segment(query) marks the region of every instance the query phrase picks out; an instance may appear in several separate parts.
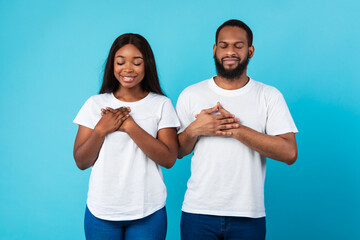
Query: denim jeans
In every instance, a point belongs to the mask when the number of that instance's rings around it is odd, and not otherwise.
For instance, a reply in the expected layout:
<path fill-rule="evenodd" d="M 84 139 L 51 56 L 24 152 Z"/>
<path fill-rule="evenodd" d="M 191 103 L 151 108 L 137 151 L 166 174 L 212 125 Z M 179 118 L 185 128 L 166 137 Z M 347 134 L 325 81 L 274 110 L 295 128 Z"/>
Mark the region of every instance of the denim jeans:
<path fill-rule="evenodd" d="M 264 240 L 266 233 L 266 222 L 265 217 L 258 218 L 238 217 L 216 216 L 211 215 L 195 214 L 184 212 L 182 212 L 181 223 L 181 240 L 230 240 L 234 239 L 241 240 Z"/>
<path fill-rule="evenodd" d="M 96 217 L 91 213 L 87 207 L 86 208 L 85 217 L 84 222 L 86 239 L 89 240 L 155 240 L 164 240 L 166 236 L 167 226 L 167 216 L 165 207 L 146 217 L 141 219 L 125 221 L 112 221 L 100 219 Z"/>

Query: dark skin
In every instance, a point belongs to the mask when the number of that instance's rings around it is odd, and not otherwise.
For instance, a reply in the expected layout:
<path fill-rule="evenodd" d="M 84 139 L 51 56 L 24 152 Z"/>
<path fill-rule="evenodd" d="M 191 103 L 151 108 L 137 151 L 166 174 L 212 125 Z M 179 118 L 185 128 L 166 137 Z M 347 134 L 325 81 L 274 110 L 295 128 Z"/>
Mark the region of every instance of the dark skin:
<path fill-rule="evenodd" d="M 189 125 L 183 132 L 178 135 L 179 143 L 180 144 L 178 157 L 181 158 L 192 152 L 199 137 L 202 136 L 208 136 L 231 137 L 236 139 L 266 157 L 283 162 L 290 165 L 296 161 L 297 157 L 297 147 L 295 133 L 288 133 L 272 136 L 258 132 L 239 123 L 241 116 L 236 116 L 225 109 L 219 104 L 209 109 L 202 110 L 196 117 L 196 120 Z M 252 59 L 254 52 L 254 46 L 248 46 L 248 42 L 246 33 L 243 29 L 236 27 L 226 26 L 219 32 L 218 41 L 213 48 L 214 56 L 218 58 L 222 63 L 225 69 L 233 69 L 242 61 L 248 57 Z M 249 80 L 246 70 L 237 79 L 231 80 L 218 76 L 215 77 L 215 83 L 221 88 L 229 90 L 238 89 L 246 85 Z M 220 115 L 211 115 L 217 111 Z"/>
<path fill-rule="evenodd" d="M 171 168 L 175 163 L 178 151 L 178 142 L 175 128 L 165 128 L 158 131 L 156 138 L 149 134 L 138 125 L 130 115 L 131 109 L 127 107 L 121 107 L 117 109 L 107 108 L 101 110 L 101 118 L 93 130 L 83 126 L 79 126 L 74 146 L 74 158 L 78 167 L 83 170 L 93 166 L 97 159 L 106 135 L 116 131 L 121 131 L 127 133 L 142 151 L 151 159 L 158 164 L 166 168 Z M 120 100 L 130 102 L 137 101 L 147 96 L 149 93 L 143 90 L 140 83 L 144 77 L 145 67 L 144 69 L 143 57 L 140 51 L 134 45 L 128 44 L 118 50 L 115 55 L 114 66 L 114 74 L 121 86 L 114 92 L 114 96 Z"/>

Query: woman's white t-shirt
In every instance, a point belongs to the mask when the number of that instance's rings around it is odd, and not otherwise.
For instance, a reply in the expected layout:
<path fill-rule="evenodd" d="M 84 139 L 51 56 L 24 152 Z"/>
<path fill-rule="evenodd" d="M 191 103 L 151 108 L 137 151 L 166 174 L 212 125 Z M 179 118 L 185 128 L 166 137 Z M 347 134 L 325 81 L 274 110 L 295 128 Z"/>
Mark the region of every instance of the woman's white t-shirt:
<path fill-rule="evenodd" d="M 117 131 L 107 135 L 100 150 L 98 158 L 92 168 L 89 185 L 87 205 L 92 214 L 99 218 L 109 220 L 130 220 L 142 218 L 151 214 L 165 206 L 167 193 L 162 174 L 161 167 L 149 158 L 143 152 L 129 136 L 128 133 Z M 156 138 L 159 130 L 163 128 L 175 128 L 179 127 L 179 121 L 170 99 L 164 96 L 150 92 L 145 98 L 135 102 L 124 102 L 119 100 L 111 93 L 95 95 L 89 98 L 82 107 L 74 120 L 74 123 L 93 129 L 101 118 L 101 108 L 110 107 L 114 109 L 124 106 L 131 108 L 131 116 L 138 125 L 152 136 Z"/>

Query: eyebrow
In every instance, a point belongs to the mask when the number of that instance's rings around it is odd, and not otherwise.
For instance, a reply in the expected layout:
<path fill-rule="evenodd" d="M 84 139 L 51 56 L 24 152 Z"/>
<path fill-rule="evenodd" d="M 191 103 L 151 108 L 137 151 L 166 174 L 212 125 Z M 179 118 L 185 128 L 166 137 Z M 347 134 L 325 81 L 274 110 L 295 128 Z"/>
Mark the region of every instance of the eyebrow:
<path fill-rule="evenodd" d="M 132 59 L 144 59 L 140 56 L 137 56 Z M 120 57 L 121 58 L 126 58 L 123 56 L 116 56 L 116 58 Z"/>
<path fill-rule="evenodd" d="M 244 44 L 246 42 L 242 41 L 238 41 L 233 44 L 236 44 L 240 43 Z M 224 41 L 220 41 L 219 44 L 221 43 L 228 44 L 228 43 Z"/>

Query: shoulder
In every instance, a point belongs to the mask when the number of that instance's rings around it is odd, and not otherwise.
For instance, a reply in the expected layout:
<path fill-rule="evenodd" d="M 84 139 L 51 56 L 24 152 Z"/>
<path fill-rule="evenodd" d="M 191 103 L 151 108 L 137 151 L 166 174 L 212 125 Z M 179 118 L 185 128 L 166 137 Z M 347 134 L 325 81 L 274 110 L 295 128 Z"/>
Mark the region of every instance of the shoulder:
<path fill-rule="evenodd" d="M 208 87 L 209 81 L 212 79 L 207 79 L 205 80 L 204 80 L 195 84 L 189 86 L 185 88 L 182 92 L 183 93 L 192 92 L 200 90 L 205 89 Z"/>
<path fill-rule="evenodd" d="M 258 89 L 259 97 L 263 102 L 265 107 L 270 109 L 279 107 L 282 108 L 287 105 L 283 95 L 282 94 L 277 88 L 260 82 L 254 81 L 254 85 L 255 85 L 254 89 Z"/>
<path fill-rule="evenodd" d="M 100 94 L 97 94 L 90 97 L 87 101 L 94 104 L 98 106 L 101 106 L 111 101 L 112 97 L 112 93 L 104 93 Z"/>
<path fill-rule="evenodd" d="M 88 99 L 90 99 L 96 102 L 97 101 L 102 101 L 106 100 L 111 99 L 112 95 L 112 93 L 104 93 L 100 94 L 93 95 Z"/>
<path fill-rule="evenodd" d="M 163 95 L 151 92 L 150 91 L 149 96 L 147 99 L 149 103 L 161 104 L 167 102 L 171 102 L 171 100 L 167 97 Z"/>
<path fill-rule="evenodd" d="M 143 106 L 146 107 L 148 109 L 153 109 L 154 112 L 160 111 L 160 112 L 164 110 L 165 109 L 174 109 L 174 106 L 170 98 L 166 97 L 166 96 L 150 92 L 145 105 Z"/>
<path fill-rule="evenodd" d="M 195 84 L 189 86 L 184 89 L 180 94 L 179 98 L 189 97 L 193 95 L 194 94 L 204 91 L 208 91 L 207 90 L 209 86 L 209 81 L 212 79 L 208 79 L 204 80 Z"/>
<path fill-rule="evenodd" d="M 271 97 L 282 96 L 281 92 L 275 87 L 271 86 L 261 82 L 251 79 L 254 87 L 254 89 L 256 89 L 262 94 L 266 97 Z"/>

